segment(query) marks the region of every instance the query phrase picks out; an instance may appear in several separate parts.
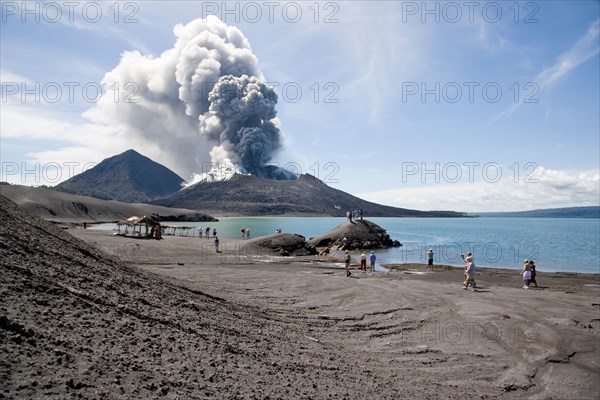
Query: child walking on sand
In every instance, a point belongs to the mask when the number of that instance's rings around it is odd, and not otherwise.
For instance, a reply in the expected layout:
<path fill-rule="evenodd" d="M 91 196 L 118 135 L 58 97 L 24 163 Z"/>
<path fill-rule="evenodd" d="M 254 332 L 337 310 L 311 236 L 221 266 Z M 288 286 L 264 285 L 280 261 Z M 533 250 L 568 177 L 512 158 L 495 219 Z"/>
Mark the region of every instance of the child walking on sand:
<path fill-rule="evenodd" d="M 461 257 L 465 263 L 464 281 L 463 284 L 465 291 L 470 284 L 473 289 L 476 289 L 475 274 L 475 264 L 473 261 L 473 257 L 471 252 L 468 252 L 465 258 L 463 254 Z"/>

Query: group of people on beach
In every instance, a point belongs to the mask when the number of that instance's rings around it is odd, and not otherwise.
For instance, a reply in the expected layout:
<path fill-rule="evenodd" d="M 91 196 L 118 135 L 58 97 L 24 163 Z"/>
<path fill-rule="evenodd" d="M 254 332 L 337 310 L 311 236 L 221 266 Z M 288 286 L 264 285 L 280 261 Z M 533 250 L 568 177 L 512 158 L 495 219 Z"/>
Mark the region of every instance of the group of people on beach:
<path fill-rule="evenodd" d="M 211 237 L 211 228 L 207 226 L 206 228 L 202 227 L 198 227 L 197 229 L 199 238 L 201 238 L 205 237 L 206 239 L 210 239 Z M 217 231 L 216 227 L 212 227 L 212 237 L 214 240 L 214 244 L 216 252 L 219 253 L 219 249 L 220 243 L 219 239 L 217 235 Z"/>
<path fill-rule="evenodd" d="M 464 278 L 462 284 L 465 290 L 470 287 L 475 290 L 477 287 L 475 280 L 475 274 L 476 276 L 475 268 L 476 268 L 472 252 L 467 252 L 466 256 L 461 254 L 461 257 L 465 264 L 465 269 L 463 274 Z M 528 289 L 532 285 L 538 286 L 536 279 L 536 267 L 533 260 L 524 259 L 524 264 L 522 269 L 519 273 L 523 275 L 523 289 Z M 434 254 L 433 249 L 430 248 L 427 252 L 428 263 L 427 270 L 433 270 L 433 266 Z M 361 270 L 362 268 L 362 260 L 361 262 Z"/>
<path fill-rule="evenodd" d="M 344 259 L 345 263 L 345 269 L 347 278 L 352 275 L 349 270 L 351 259 L 351 257 L 348 250 L 346 250 Z M 367 271 L 367 256 L 364 251 L 360 256 L 360 271 Z M 375 272 L 376 254 L 372 250 L 369 257 L 370 263 L 370 272 Z"/>
<path fill-rule="evenodd" d="M 464 289 L 470 288 L 476 289 L 475 274 L 475 264 L 473 260 L 473 256 L 471 252 L 468 252 L 466 257 L 460 255 L 465 263 L 464 279 L 463 283 Z M 520 274 L 522 274 L 523 280 L 523 289 L 528 289 L 532 285 L 538 286 L 536 279 L 536 267 L 533 260 L 524 259 L 524 264 Z"/>
<path fill-rule="evenodd" d="M 198 230 L 198 234 L 199 238 L 201 238 L 205 237 L 208 239 L 210 239 L 211 228 L 210 227 L 202 228 L 204 227 L 200 227 L 196 230 Z M 213 228 L 212 231 L 212 237 L 215 238 L 217 237 L 217 232 L 216 228 Z"/>
<path fill-rule="evenodd" d="M 250 239 L 250 228 L 248 228 L 242 227 L 240 230 L 241 236 L 241 240 Z"/>

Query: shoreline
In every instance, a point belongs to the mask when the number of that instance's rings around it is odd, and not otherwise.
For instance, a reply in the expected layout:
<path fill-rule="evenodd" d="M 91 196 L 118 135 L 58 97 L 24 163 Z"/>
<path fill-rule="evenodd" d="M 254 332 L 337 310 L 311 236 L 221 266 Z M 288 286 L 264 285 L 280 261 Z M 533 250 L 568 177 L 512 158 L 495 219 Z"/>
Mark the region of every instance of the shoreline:
<path fill-rule="evenodd" d="M 239 249 L 246 241 L 239 238 L 225 238 L 219 233 L 219 238 L 229 256 L 237 257 L 245 255 Z M 538 276 L 574 276 L 589 277 L 592 279 L 600 279 L 600 272 L 556 271 L 546 271 L 537 269 Z M 317 262 L 322 262 L 327 261 L 335 263 L 343 264 L 343 257 L 342 252 L 332 250 L 332 254 L 317 256 L 306 256 L 296 257 L 297 260 L 304 262 L 313 260 Z M 380 263 L 378 260 L 377 265 L 390 270 L 423 269 L 427 269 L 427 264 L 415 262 L 397 263 Z M 114 236 L 111 230 L 100 229 L 88 226 L 88 229 L 84 230 L 82 226 L 77 224 L 75 226 L 63 224 L 56 225 L 72 233 L 82 231 L 94 232 L 100 235 Z M 477 272 L 479 275 L 483 271 L 517 274 L 522 268 L 491 267 L 478 265 Z M 212 237 L 208 239 L 204 237 L 200 238 L 196 236 L 177 236 L 169 235 L 162 238 L 179 238 L 191 240 L 201 240 L 203 247 L 211 247 L 213 242 Z M 461 271 L 465 268 L 459 265 L 439 264 L 434 264 L 434 271 L 438 269 Z M 358 250 L 351 250 L 350 253 L 353 257 L 351 267 L 358 266 L 357 256 L 362 252 Z M 156 242 L 152 239 L 138 238 L 123 238 L 142 242 L 147 241 Z M 284 257 L 288 259 L 292 259 L 295 257 Z"/>
<path fill-rule="evenodd" d="M 588 277 L 594 279 L 600 279 L 600 273 L 590 273 L 570 271 L 536 271 L 537 276 L 571 276 L 571 275 L 575 276 Z M 380 264 L 383 268 L 395 270 L 422 269 L 427 269 L 428 265 L 421 263 L 383 263 L 385 264 Z M 486 271 L 492 273 L 514 273 L 522 270 L 521 269 L 513 268 L 492 267 L 476 265 L 476 271 L 478 274 L 482 271 Z M 446 270 L 464 271 L 464 267 L 444 264 L 434 264 L 434 273 L 437 269 Z"/>
<path fill-rule="evenodd" d="M 116 236 L 107 230 L 79 228 L 75 230 L 66 230 L 76 237 L 109 247 L 115 247 L 122 250 L 134 244 L 141 249 L 134 253 L 140 252 L 144 244 L 148 244 L 150 249 L 156 249 L 165 248 L 166 252 L 176 253 L 180 251 L 187 256 L 196 256 L 198 252 L 202 260 L 212 259 L 213 249 L 213 238 L 201 238 L 189 236 L 163 236 L 163 240 Z M 229 238 L 223 239 L 219 235 L 222 251 L 218 257 L 223 261 L 219 264 L 227 264 L 233 260 L 237 263 L 274 263 L 291 264 L 300 263 L 304 265 L 314 264 L 315 267 L 337 270 L 343 270 L 343 260 L 342 253 L 334 251 L 325 255 L 299 256 L 281 256 L 269 253 L 257 254 L 253 251 L 242 249 L 247 240 Z M 465 267 L 445 264 L 434 264 L 433 271 L 427 271 L 428 264 L 422 263 L 383 263 L 377 262 L 377 266 L 384 268 L 390 272 L 423 271 L 433 275 L 440 273 L 453 273 L 461 275 Z M 600 273 L 589 273 L 569 271 L 543 271 L 537 270 L 537 276 L 541 278 L 561 279 L 574 278 L 588 281 L 597 281 L 600 286 Z M 497 267 L 486 267 L 478 266 L 476 272 L 478 277 L 495 277 L 500 276 L 513 277 L 515 281 L 519 281 L 521 268 L 516 269 Z M 354 270 L 359 267 L 358 256 L 361 251 L 349 251 L 353 255 L 350 270 Z M 104 240 L 98 241 L 99 237 Z"/>

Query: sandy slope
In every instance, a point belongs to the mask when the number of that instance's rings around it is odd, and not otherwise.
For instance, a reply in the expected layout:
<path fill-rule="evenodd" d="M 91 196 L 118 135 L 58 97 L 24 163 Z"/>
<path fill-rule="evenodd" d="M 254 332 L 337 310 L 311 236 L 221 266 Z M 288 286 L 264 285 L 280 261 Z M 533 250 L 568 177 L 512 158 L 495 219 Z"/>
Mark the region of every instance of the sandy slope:
<path fill-rule="evenodd" d="M 223 243 L 222 253 L 216 254 L 211 241 L 197 238 L 168 237 L 163 241 L 146 241 L 139 243 L 132 239 L 121 240 L 102 233 L 78 230 L 76 234 L 148 271 L 175 278 L 215 295 L 239 304 L 259 307 L 283 320 L 296 322 L 287 327 L 288 332 L 297 332 L 301 344 L 316 339 L 324 351 L 334 351 L 341 358 L 329 364 L 338 368 L 348 364 L 353 368 L 346 373 L 361 383 L 366 376 L 369 384 L 353 394 L 375 393 L 379 396 L 396 397 L 402 394 L 417 398 L 488 398 L 579 399 L 592 397 L 599 389 L 600 282 L 597 276 L 583 276 L 575 274 L 539 274 L 540 289 L 523 290 L 517 271 L 479 269 L 479 292 L 461 290 L 460 282 L 462 274 L 459 270 L 443 267 L 430 274 L 415 274 L 404 271 L 371 274 L 355 271 L 352 278 L 345 278 L 341 266 L 313 257 L 294 259 L 244 252 L 243 242 L 235 240 Z M 343 391 L 341 381 L 336 390 Z M 328 392 L 317 392 L 323 398 Z"/>
<path fill-rule="evenodd" d="M 136 215 L 137 216 L 156 214 L 163 216 L 196 215 L 198 211 L 170 208 L 152 205 L 140 204 L 132 204 L 113 201 L 107 201 L 85 196 L 74 195 L 47 189 L 16 185 L 0 185 L 0 194 L 19 204 L 33 214 L 46 220 L 65 223 L 102 222 L 113 222 Z"/>
<path fill-rule="evenodd" d="M 119 398 L 353 398 L 475 399 L 486 398 L 579 399 L 592 398 L 599 392 L 599 286 L 598 276 L 539 274 L 543 290 L 521 290 L 515 273 L 479 270 L 480 293 L 459 289 L 460 272 L 449 269 L 422 276 L 399 271 L 372 274 L 356 272 L 347 279 L 338 265 L 312 258 L 296 259 L 243 254 L 239 241 L 224 242 L 223 253 L 216 253 L 209 239 L 168 237 L 161 241 L 115 237 L 106 232 L 80 229 L 68 230 L 82 241 L 11 206 L 0 197 L 0 261 L 0 379 L 3 383 L 0 398 L 78 397 Z"/>

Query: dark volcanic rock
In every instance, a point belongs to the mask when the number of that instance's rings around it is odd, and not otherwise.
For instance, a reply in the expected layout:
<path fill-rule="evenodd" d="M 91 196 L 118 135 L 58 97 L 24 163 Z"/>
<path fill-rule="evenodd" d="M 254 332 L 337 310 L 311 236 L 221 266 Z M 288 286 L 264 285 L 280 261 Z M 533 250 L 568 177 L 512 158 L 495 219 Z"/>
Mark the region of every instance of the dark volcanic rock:
<path fill-rule="evenodd" d="M 394 242 L 386 232 L 387 231 L 374 223 L 366 220 L 361 220 L 357 221 L 348 221 L 342 224 L 321 236 L 310 239 L 308 243 L 316 247 L 321 247 L 325 246 L 340 250 L 369 249 L 390 247 L 394 246 Z"/>
<path fill-rule="evenodd" d="M 211 214 L 248 215 L 286 215 L 339 216 L 345 216 L 347 211 L 361 208 L 366 216 L 389 217 L 462 217 L 463 213 L 438 211 L 428 212 L 391 207 L 369 202 L 329 186 L 320 180 L 305 173 L 295 180 L 270 180 L 253 176 L 236 174 L 229 181 L 211 182 L 202 182 L 180 191 L 168 198 L 155 201 L 154 204 L 172 207 L 195 209 Z"/>
<path fill-rule="evenodd" d="M 106 200 L 114 200 L 132 203 L 143 203 L 160 198 L 166 197 L 180 190 L 184 180 L 171 170 L 132 150 L 129 150 L 121 154 L 105 159 L 96 166 L 57 185 L 55 189 L 68 193 L 89 196 Z"/>
<path fill-rule="evenodd" d="M 276 234 L 274 235 L 248 240 L 242 247 L 242 251 L 249 254 L 265 255 L 300 256 L 312 255 L 316 254 L 316 248 L 306 242 L 304 236 L 296 234 Z"/>
<path fill-rule="evenodd" d="M 174 215 L 169 215 L 151 214 L 157 221 L 162 222 L 214 222 L 218 221 L 218 219 L 208 215 L 200 213 L 192 213 L 188 214 Z"/>

